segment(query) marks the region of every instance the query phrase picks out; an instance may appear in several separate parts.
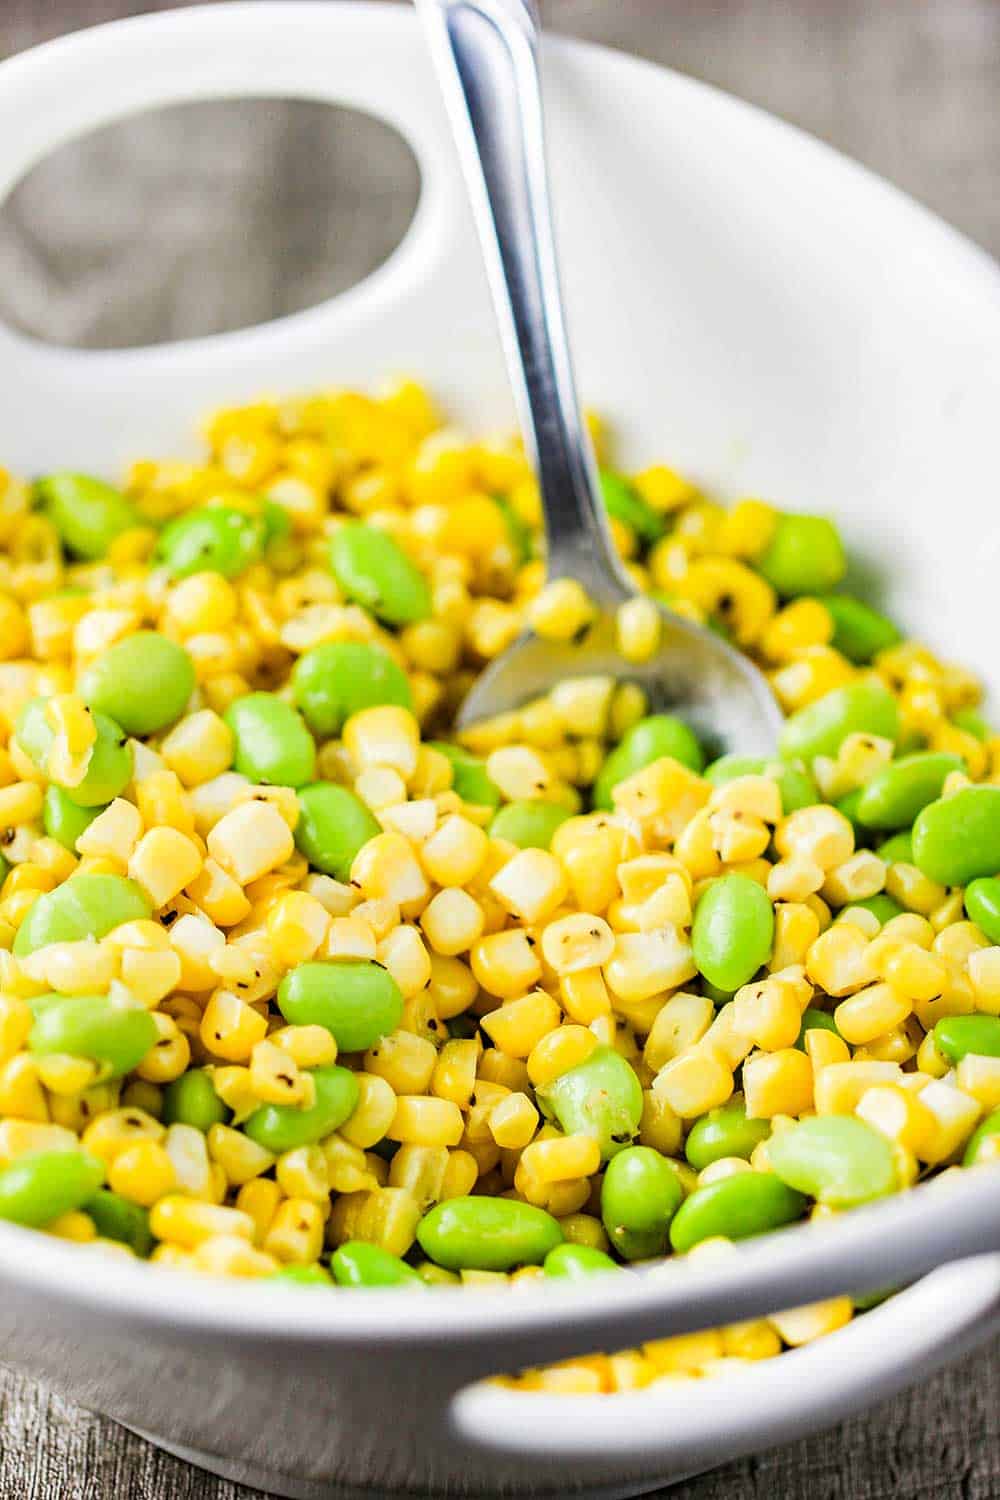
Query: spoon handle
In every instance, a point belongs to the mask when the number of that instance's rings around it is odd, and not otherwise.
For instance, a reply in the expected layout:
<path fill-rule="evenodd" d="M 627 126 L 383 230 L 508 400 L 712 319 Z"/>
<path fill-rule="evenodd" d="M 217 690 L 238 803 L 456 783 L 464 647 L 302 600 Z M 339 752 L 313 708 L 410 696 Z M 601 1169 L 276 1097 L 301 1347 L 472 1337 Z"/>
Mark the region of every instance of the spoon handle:
<path fill-rule="evenodd" d="M 615 602 L 633 592 L 618 560 L 605 515 L 594 459 L 579 408 L 564 317 L 547 181 L 538 58 L 539 30 L 534 0 L 417 0 L 443 87 L 471 198 L 524 435 L 539 477 L 546 523 L 549 577 L 574 576 L 601 602 Z"/>

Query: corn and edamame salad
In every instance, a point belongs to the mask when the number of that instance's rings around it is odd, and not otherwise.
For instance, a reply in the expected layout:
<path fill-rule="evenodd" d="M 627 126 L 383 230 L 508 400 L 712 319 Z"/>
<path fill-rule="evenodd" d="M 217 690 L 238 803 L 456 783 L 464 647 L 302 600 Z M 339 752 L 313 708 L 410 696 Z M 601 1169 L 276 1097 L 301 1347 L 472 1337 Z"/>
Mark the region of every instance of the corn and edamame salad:
<path fill-rule="evenodd" d="M 545 700 L 455 734 L 454 715 L 475 675 L 527 626 L 552 639 L 577 638 L 594 609 L 574 579 L 546 582 L 538 491 L 522 449 L 445 429 L 424 390 L 405 382 L 377 398 L 339 391 L 225 411 L 208 422 L 205 461 L 141 460 L 115 485 L 64 471 L 26 482 L 0 472 L 0 1217 L 94 1248 L 197 1272 L 297 1283 L 323 1296 L 342 1288 L 453 1283 L 508 1292 L 542 1277 L 585 1278 L 667 1254 L 701 1254 L 798 1220 L 834 1215 L 949 1168 L 998 1158 L 1000 1142 L 1000 743 L 978 714 L 979 685 L 842 588 L 847 559 L 834 524 L 748 498 L 726 509 L 664 464 L 627 476 L 611 467 L 605 432 L 593 423 L 613 537 L 641 594 L 618 614 L 621 654 L 638 663 L 657 651 L 660 604 L 722 632 L 764 669 L 788 718 L 774 759 L 707 756 L 686 724 L 650 708 L 637 684 L 594 675 L 560 682 Z M 620 1391 L 774 1355 L 847 1323 L 859 1305 L 844 1296 L 808 1308 L 521 1374 L 520 1386 L 559 1391 Z"/>

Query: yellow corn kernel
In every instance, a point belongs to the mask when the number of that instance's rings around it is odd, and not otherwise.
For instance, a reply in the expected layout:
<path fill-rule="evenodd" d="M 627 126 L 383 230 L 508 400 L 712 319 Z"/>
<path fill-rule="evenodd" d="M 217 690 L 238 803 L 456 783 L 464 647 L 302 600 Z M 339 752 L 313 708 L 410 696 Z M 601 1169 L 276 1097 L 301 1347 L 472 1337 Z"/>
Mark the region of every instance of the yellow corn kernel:
<path fill-rule="evenodd" d="M 384 1187 L 368 1192 L 342 1195 L 334 1204 L 329 1223 L 329 1237 L 332 1244 L 337 1245 L 354 1238 L 377 1244 L 397 1255 L 405 1255 L 413 1243 L 421 1214 L 419 1204 L 405 1188 Z"/>
<path fill-rule="evenodd" d="M 442 1048 L 434 1068 L 431 1083 L 431 1091 L 436 1097 L 449 1100 L 461 1108 L 468 1107 L 475 1089 L 477 1068 L 482 1048 L 477 1038 L 449 1040 Z"/>
<path fill-rule="evenodd" d="M 599 1169 L 601 1159 L 599 1142 L 589 1135 L 578 1134 L 535 1141 L 525 1147 L 519 1160 L 525 1173 L 544 1186 L 557 1182 L 572 1181 L 590 1176 Z"/>
<path fill-rule="evenodd" d="M 156 769 L 147 774 L 140 774 L 140 756 L 135 747 L 142 743 L 134 740 L 131 743 L 136 764 L 134 778 L 137 806 L 146 830 L 161 827 L 186 835 L 194 833 L 194 816 L 192 808 L 176 775 L 167 769 Z"/>
<path fill-rule="evenodd" d="M 0 1121 L 0 1162 L 5 1165 L 22 1157 L 52 1151 L 64 1152 L 77 1150 L 81 1144 L 72 1130 L 57 1124 L 9 1118 Z"/>
<path fill-rule="evenodd" d="M 777 1113 L 798 1116 L 813 1107 L 813 1071 L 809 1056 L 793 1047 L 767 1053 L 755 1053 L 743 1065 L 743 1082 L 748 1118 L 773 1118 Z"/>
<path fill-rule="evenodd" d="M 974 951 L 967 960 L 968 975 L 972 986 L 977 1011 L 993 1015 L 1000 1015 L 1000 947 L 992 946 Z"/>
<path fill-rule="evenodd" d="M 267 1030 L 267 1020 L 238 996 L 229 991 L 218 990 L 211 998 L 204 1012 L 200 1028 L 201 1042 L 211 1054 L 231 1062 L 242 1062 L 250 1058 L 256 1045 L 264 1040 Z"/>
<path fill-rule="evenodd" d="M 803 1045 L 813 1068 L 814 1076 L 823 1068 L 833 1064 L 846 1063 L 850 1061 L 850 1051 L 843 1039 L 822 1027 L 811 1027 L 806 1032 Z"/>
<path fill-rule="evenodd" d="M 323 1247 L 324 1222 L 322 1213 L 315 1202 L 302 1198 L 286 1198 L 279 1206 L 264 1236 L 263 1247 L 265 1252 L 284 1264 L 311 1264 L 318 1259 Z"/>
<path fill-rule="evenodd" d="M 453 814 L 443 819 L 440 825 L 421 846 L 420 857 L 428 876 L 440 886 L 465 886 L 475 877 L 485 863 L 490 841 L 484 830 L 464 816 Z"/>
<path fill-rule="evenodd" d="M 305 1085 L 296 1063 L 286 1050 L 269 1039 L 263 1039 L 252 1047 L 250 1066 L 250 1086 L 255 1096 L 263 1102 L 286 1105 L 301 1104 L 304 1097 Z"/>
<path fill-rule="evenodd" d="M 250 1278 L 269 1277 L 278 1269 L 278 1263 L 274 1257 L 256 1250 L 240 1235 L 218 1234 L 204 1240 L 195 1247 L 190 1256 L 190 1269 L 213 1275 Z M 169 1246 L 161 1246 L 157 1249 L 165 1249 Z"/>
<path fill-rule="evenodd" d="M 31 1030 L 34 1020 L 33 1014 L 26 1000 L 11 994 L 0 994 L 0 1062 L 5 1062 L 16 1055 L 22 1048 Z"/>
<path fill-rule="evenodd" d="M 561 1018 L 560 1006 L 542 990 L 536 990 L 516 1000 L 505 1001 L 500 1007 L 483 1017 L 481 1025 L 501 1052 L 516 1058 L 527 1058 L 539 1041 L 559 1026 Z"/>
<path fill-rule="evenodd" d="M 798 858 L 817 865 L 826 873 L 843 864 L 854 853 L 854 831 L 848 819 L 836 809 L 828 806 L 811 806 L 794 811 L 780 823 L 775 833 L 775 845 L 781 858 Z"/>
<path fill-rule="evenodd" d="M 709 1361 L 721 1358 L 723 1354 L 723 1334 L 721 1329 L 710 1329 L 654 1341 L 643 1345 L 643 1351 L 660 1375 L 690 1372 L 696 1372 Z"/>
<path fill-rule="evenodd" d="M 234 745 L 232 732 L 222 718 L 210 709 L 202 709 L 185 716 L 171 729 L 161 744 L 161 753 L 166 764 L 186 787 L 198 786 L 228 770 L 232 763 Z"/>
<path fill-rule="evenodd" d="M 772 1053 L 793 1046 L 799 1034 L 802 1011 L 792 987 L 776 975 L 765 980 L 743 986 L 736 994 L 733 1002 L 735 1007 L 734 1026 L 750 1038 L 756 1046 Z"/>
<path fill-rule="evenodd" d="M 179 957 L 171 948 L 164 951 L 151 951 L 147 949 L 126 947 L 121 953 L 120 966 L 120 979 L 135 1000 L 147 1008 L 154 1006 L 172 992 L 180 982 L 182 967 Z M 160 1078 L 152 1081 L 165 1081 Z"/>
<path fill-rule="evenodd" d="M 188 837 L 172 828 L 157 827 L 144 834 L 136 846 L 128 862 L 128 875 L 146 890 L 156 908 L 163 907 L 196 878 L 202 869 L 203 859 L 200 850 Z"/>
<path fill-rule="evenodd" d="M 398 1030 L 378 1041 L 365 1055 L 365 1070 L 385 1080 L 396 1095 L 422 1095 L 427 1094 L 437 1059 L 437 1053 L 433 1044 L 424 1038 L 403 1030 Z"/>
<path fill-rule="evenodd" d="M 570 641 L 594 619 L 595 607 L 580 583 L 573 578 L 559 578 L 545 585 L 532 601 L 528 611 L 528 622 L 533 630 L 544 639 L 556 641 Z"/>
<path fill-rule="evenodd" d="M 860 850 L 827 872 L 822 891 L 823 898 L 833 906 L 843 906 L 849 902 L 866 899 L 882 890 L 885 884 L 887 865 L 870 851 Z"/>
<path fill-rule="evenodd" d="M 420 1146 L 457 1146 L 463 1136 L 465 1124 L 460 1108 L 450 1100 L 436 1097 L 403 1096 L 398 1099 L 393 1120 L 386 1133 L 389 1139 Z"/>
<path fill-rule="evenodd" d="M 137 808 L 130 802 L 120 797 L 113 800 L 94 820 L 77 839 L 77 851 L 83 855 L 115 859 L 123 868 L 127 867 L 143 831 L 143 823 Z"/>
<path fill-rule="evenodd" d="M 0 825 L 5 828 L 28 824 L 37 821 L 40 816 L 42 808 L 42 788 L 34 782 L 21 781 L 5 787 L 0 788 Z"/>
<path fill-rule="evenodd" d="M 683 1119 L 690 1119 L 724 1103 L 730 1098 L 733 1090 L 733 1072 L 724 1056 L 709 1044 L 706 1038 L 669 1062 L 657 1073 L 653 1086 L 654 1093 L 665 1101 L 677 1116 Z"/>
<path fill-rule="evenodd" d="M 598 1045 L 596 1036 L 586 1027 L 577 1024 L 559 1025 L 543 1036 L 530 1051 L 526 1065 L 528 1078 L 535 1088 L 543 1087 L 563 1073 L 585 1061 Z"/>
<path fill-rule="evenodd" d="M 298 890 L 286 892 L 270 910 L 267 919 L 267 929 L 273 953 L 278 963 L 290 968 L 313 957 L 322 943 L 330 924 L 330 915 L 315 897 Z"/>
<path fill-rule="evenodd" d="M 92 1218 L 82 1211 L 70 1211 L 60 1216 L 46 1226 L 46 1232 L 75 1243 L 93 1243 L 97 1238 L 96 1227 Z"/>
<path fill-rule="evenodd" d="M 269 1170 L 275 1163 L 275 1155 L 257 1144 L 242 1132 L 220 1123 L 213 1123 L 205 1136 L 210 1158 L 221 1167 L 230 1186 L 241 1188 Z"/>
<path fill-rule="evenodd" d="M 657 1072 L 669 1062 L 703 1039 L 715 1017 L 715 1008 L 709 998 L 680 991 L 673 995 L 659 1010 L 648 1034 L 643 1054 L 644 1060 L 652 1071 Z"/>
<path fill-rule="evenodd" d="M 888 868 L 885 885 L 886 892 L 909 911 L 927 916 L 945 900 L 947 893 L 945 887 L 929 879 L 914 865 L 904 862 L 896 862 Z"/>
<path fill-rule="evenodd" d="M 368 1071 L 355 1073 L 359 1089 L 359 1100 L 351 1116 L 340 1128 L 340 1134 L 353 1145 L 368 1149 L 384 1138 L 394 1116 L 397 1105 L 396 1095 L 388 1079 Z M 437 1058 L 435 1053 L 431 1061 L 431 1071 Z"/>
<path fill-rule="evenodd" d="M 840 997 L 859 990 L 873 978 L 868 938 L 855 925 L 838 922 L 820 935 L 807 951 L 805 966 L 808 977 L 812 983 L 829 995 Z"/>
<path fill-rule="evenodd" d="M 448 956 L 456 956 L 472 947 L 482 934 L 485 922 L 483 907 L 467 892 L 456 887 L 449 887 L 438 892 L 425 907 L 420 918 L 420 924 L 431 947 L 435 952 Z"/>
<path fill-rule="evenodd" d="M 328 1207 L 331 1185 L 328 1159 L 322 1146 L 314 1144 L 289 1150 L 278 1157 L 276 1165 L 276 1178 L 280 1187 L 289 1199 L 303 1199 L 319 1204 L 325 1213 Z"/>
<path fill-rule="evenodd" d="M 287 823 L 275 807 L 266 802 L 249 801 L 237 805 L 220 819 L 208 833 L 206 841 L 212 860 L 240 886 L 245 886 L 288 860 L 294 852 L 294 839 Z M 192 891 L 193 899 L 198 900 L 215 920 L 220 920 L 208 907 L 206 902 Z"/>
<path fill-rule="evenodd" d="M 784 1343 L 792 1347 L 797 1347 L 837 1330 L 849 1323 L 853 1315 L 853 1303 L 849 1296 L 840 1296 L 835 1298 L 770 1315 L 768 1320 Z"/>
<path fill-rule="evenodd" d="M 171 1158 L 161 1143 L 149 1140 L 127 1147 L 115 1156 L 108 1169 L 108 1186 L 123 1197 L 146 1207 L 150 1207 L 162 1198 L 176 1190 L 176 1176 Z"/>
<path fill-rule="evenodd" d="M 489 888 L 508 912 L 521 920 L 532 923 L 541 922 L 551 916 L 567 894 L 568 885 L 562 866 L 556 857 L 542 849 L 526 848 L 515 854 L 490 881 Z"/>
<path fill-rule="evenodd" d="M 473 975 L 485 991 L 504 1000 L 520 996 L 541 978 L 542 970 L 541 961 L 534 942 L 524 930 L 517 928 L 484 936 L 470 949 L 470 962 Z"/>
<path fill-rule="evenodd" d="M 256 1226 L 252 1218 L 240 1210 L 200 1201 L 184 1196 L 169 1194 L 154 1204 L 150 1216 L 150 1228 L 157 1238 L 192 1249 L 215 1235 L 233 1236 L 252 1242 Z"/>
<path fill-rule="evenodd" d="M 610 959 L 614 950 L 615 939 L 612 930 L 602 918 L 585 911 L 580 911 L 550 922 L 543 930 L 541 941 L 542 953 L 546 962 L 560 977 L 586 970 L 596 970 Z"/>
<path fill-rule="evenodd" d="M 652 599 L 641 595 L 637 595 L 620 604 L 615 615 L 616 636 L 619 651 L 625 660 L 635 663 L 643 663 L 649 661 L 659 649 L 662 627 L 662 618 L 659 609 Z"/>
<path fill-rule="evenodd" d="M 415 914 L 423 908 L 431 893 L 431 888 L 409 841 L 402 834 L 387 832 L 369 839 L 356 856 L 351 872 L 351 880 L 363 893 L 366 898 L 387 901 L 399 907 L 407 915 Z"/>
<path fill-rule="evenodd" d="M 438 1197 L 440 1201 L 456 1197 L 466 1196 L 472 1192 L 479 1174 L 479 1168 L 476 1159 L 469 1151 L 458 1149 L 449 1152 L 448 1159 L 441 1181 Z"/>
<path fill-rule="evenodd" d="M 486 772 L 509 801 L 548 799 L 555 786 L 555 779 L 547 763 L 538 751 L 525 744 L 502 745 L 487 756 Z"/>
<path fill-rule="evenodd" d="M 592 969 L 561 976 L 559 983 L 560 1000 L 567 1016 L 573 1021 L 588 1027 L 600 1017 L 608 1015 L 611 1010 L 611 1002 L 601 970 Z"/>
<path fill-rule="evenodd" d="M 623 1001 L 640 1001 L 648 999 L 659 992 L 676 989 L 695 976 L 696 969 L 687 935 L 677 928 L 666 927 L 645 933 L 621 933 L 616 936 L 614 953 L 604 967 L 605 979 L 613 994 Z"/>
<path fill-rule="evenodd" d="M 539 1115 L 527 1095 L 521 1092 L 514 1092 L 497 1102 L 489 1113 L 489 1129 L 498 1146 L 509 1149 L 518 1149 L 527 1146 L 532 1139 L 539 1124 Z"/>
<path fill-rule="evenodd" d="M 865 1060 L 848 1062 L 830 1063 L 816 1073 L 814 1089 L 814 1101 L 817 1114 L 853 1114 L 866 1091 L 872 1087 L 897 1085 L 903 1075 L 899 1064 L 889 1061 Z M 807 1039 L 813 1034 L 807 1031 Z"/>
<path fill-rule="evenodd" d="M 889 984 L 881 983 L 868 986 L 842 1002 L 835 1010 L 834 1015 L 838 1031 L 848 1043 L 855 1046 L 871 1042 L 902 1023 L 912 1011 L 912 1002 Z"/>

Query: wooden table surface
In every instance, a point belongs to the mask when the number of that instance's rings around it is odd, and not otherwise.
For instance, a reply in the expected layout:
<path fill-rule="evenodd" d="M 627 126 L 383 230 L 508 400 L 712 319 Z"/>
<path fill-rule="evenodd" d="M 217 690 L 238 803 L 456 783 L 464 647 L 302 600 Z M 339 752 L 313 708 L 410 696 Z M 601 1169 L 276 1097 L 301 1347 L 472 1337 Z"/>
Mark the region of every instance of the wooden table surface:
<path fill-rule="evenodd" d="M 631 50 L 712 81 L 805 127 L 880 171 L 994 251 L 1000 248 L 1000 5 L 991 0 L 546 0 L 541 3 L 551 28 Z M 295 231 L 296 208 L 311 194 L 296 174 L 275 211 L 275 160 L 302 162 L 302 133 L 325 128 L 316 120 L 276 121 L 273 116 L 250 127 L 225 119 L 194 187 L 185 179 L 188 213 L 152 223 L 147 233 L 159 256 L 141 283 L 120 274 L 114 235 L 98 216 L 68 212 L 61 186 L 88 171 L 107 184 L 109 152 L 127 185 L 111 203 L 125 203 L 138 189 L 127 173 L 174 183 L 186 127 L 175 127 L 166 156 L 149 130 L 54 164 L 0 216 L 0 310 L 29 326 L 80 343 L 161 337 L 247 322 L 323 295 L 330 285 L 329 253 Z M 990 1347 L 929 1382 L 829 1432 L 728 1466 L 672 1489 L 674 1500 L 969 1500 L 1000 1497 L 1000 1353 Z M 252 1492 L 208 1476 L 164 1455 L 118 1427 L 65 1404 L 15 1374 L 0 1372 L 0 1495 L 5 1500 L 252 1500 Z M 338 237 L 335 285 L 355 278 L 385 251 L 378 236 L 401 234 L 415 192 L 411 166 L 392 142 L 364 140 L 380 151 L 379 204 L 370 228 Z M 76 27 L 163 6 L 120 0 L 0 0 L 0 57 Z M 235 286 L 226 251 L 228 223 L 245 227 L 248 214 L 280 224 Z M 345 188 L 358 138 L 340 126 L 331 139 Z M 199 266 L 197 299 L 170 273 L 184 257 Z M 212 214 L 216 236 L 206 235 L 198 205 L 211 200 L 229 212 Z M 353 220 L 350 197 L 338 199 L 342 221 Z M 282 256 L 282 286 L 277 286 L 272 258 Z M 150 188 L 150 211 L 166 195 Z"/>

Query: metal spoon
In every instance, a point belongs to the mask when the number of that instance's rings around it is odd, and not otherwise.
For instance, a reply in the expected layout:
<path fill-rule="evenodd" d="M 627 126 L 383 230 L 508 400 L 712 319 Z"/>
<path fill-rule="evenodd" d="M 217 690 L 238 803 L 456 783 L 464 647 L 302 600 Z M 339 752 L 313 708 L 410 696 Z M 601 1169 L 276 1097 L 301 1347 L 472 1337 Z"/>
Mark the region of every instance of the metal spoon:
<path fill-rule="evenodd" d="M 416 0 L 443 86 L 474 209 L 525 439 L 539 478 L 546 525 L 548 578 L 577 578 L 599 610 L 584 639 L 560 645 L 526 633 L 484 671 L 462 706 L 460 726 L 500 713 L 542 694 L 566 677 L 598 673 L 643 684 L 653 710 L 671 709 L 686 720 L 713 754 L 738 750 L 749 755 L 773 752 L 782 718 L 764 677 L 746 658 L 712 633 L 664 610 L 660 650 L 641 667 L 623 658 L 616 644 L 615 609 L 636 592 L 619 560 L 609 530 L 590 443 L 580 414 L 564 317 L 546 177 L 542 107 L 537 63 L 539 27 L 534 0 Z"/>

